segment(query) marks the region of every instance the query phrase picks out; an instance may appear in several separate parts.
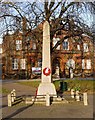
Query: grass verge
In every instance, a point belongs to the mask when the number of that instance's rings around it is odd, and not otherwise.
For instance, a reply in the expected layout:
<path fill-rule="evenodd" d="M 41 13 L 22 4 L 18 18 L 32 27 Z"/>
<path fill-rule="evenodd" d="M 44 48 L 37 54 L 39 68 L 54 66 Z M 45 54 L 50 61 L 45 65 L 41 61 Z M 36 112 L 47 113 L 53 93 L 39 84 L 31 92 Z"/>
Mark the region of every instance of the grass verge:
<path fill-rule="evenodd" d="M 76 89 L 78 89 L 82 92 L 86 91 L 91 92 L 95 92 L 95 86 L 94 88 L 95 84 L 95 80 L 79 80 L 75 79 L 77 80 L 73 80 L 67 79 L 69 80 L 65 80 L 64 81 L 67 85 L 67 89 L 73 89 L 71 88 Z M 33 81 L 21 82 L 18 83 L 20 84 L 29 86 L 37 88 L 39 86 L 40 82 L 41 81 L 35 81 L 37 80 Z M 64 80 L 62 80 L 57 80 L 53 82 L 57 90 L 58 88 L 59 90 L 60 84 L 60 82 Z"/>
<path fill-rule="evenodd" d="M 25 85 L 37 88 L 39 86 L 40 82 L 41 81 L 35 81 L 37 80 L 33 81 L 29 81 L 25 82 L 27 81 L 21 82 L 18 83 L 24 85 Z"/>
<path fill-rule="evenodd" d="M 9 90 L 5 88 L 0 88 L 0 94 L 5 93 L 3 94 L 10 93 L 10 90 Z"/>
<path fill-rule="evenodd" d="M 75 79 L 77 80 L 73 80 L 67 79 L 69 80 L 64 80 L 64 81 L 67 85 L 67 89 L 71 89 L 80 90 L 82 92 L 86 92 L 84 91 L 91 92 L 95 92 L 95 86 L 94 88 L 95 84 L 95 80 L 79 80 Z M 56 81 L 54 81 L 54 83 L 56 87 L 57 90 L 59 88 L 60 80 Z M 61 81 L 62 81 L 62 80 L 61 79 Z M 64 85 L 64 84 L 63 83 L 63 85 Z"/>

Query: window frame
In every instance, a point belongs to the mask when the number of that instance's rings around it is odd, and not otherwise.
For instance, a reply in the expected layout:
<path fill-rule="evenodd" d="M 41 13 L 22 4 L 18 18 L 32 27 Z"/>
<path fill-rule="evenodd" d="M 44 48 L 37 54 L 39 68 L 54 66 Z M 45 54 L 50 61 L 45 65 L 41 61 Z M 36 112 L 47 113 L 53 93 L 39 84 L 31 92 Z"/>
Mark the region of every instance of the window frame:
<path fill-rule="evenodd" d="M 1 55 L 3 51 L 1 47 L 0 49 L 0 53 Z"/>
<path fill-rule="evenodd" d="M 83 43 L 83 50 L 84 52 L 88 52 L 88 43 L 84 42 L 86 43 Z"/>
<path fill-rule="evenodd" d="M 77 50 L 80 50 L 80 46 L 81 45 L 77 44 Z"/>
<path fill-rule="evenodd" d="M 22 40 L 16 40 L 16 51 L 22 50 Z"/>
<path fill-rule="evenodd" d="M 18 58 L 13 58 L 12 61 L 12 69 L 14 70 L 18 70 Z"/>
<path fill-rule="evenodd" d="M 65 68 L 69 69 L 70 67 L 74 69 L 75 69 L 75 66 L 76 64 L 74 59 L 70 59 L 66 62 L 66 66 L 68 67 Z"/>
<path fill-rule="evenodd" d="M 89 69 L 87 70 L 91 69 L 91 59 L 87 59 L 86 62 L 86 69 Z M 89 68 L 89 66 L 90 66 L 90 67 Z"/>
<path fill-rule="evenodd" d="M 68 39 L 67 39 L 63 41 L 62 46 L 64 50 L 69 50 L 69 43 Z M 67 45 L 66 46 L 66 44 L 67 44 Z"/>
<path fill-rule="evenodd" d="M 34 50 L 38 49 L 37 48 L 36 42 L 33 42 L 32 45 L 32 49 Z"/>
<path fill-rule="evenodd" d="M 92 68 L 91 63 L 91 59 L 82 59 L 82 69 L 85 69 L 90 70 Z M 88 67 L 88 65 L 90 62 L 90 67 Z M 84 68 L 83 65 L 83 63 L 84 64 Z M 83 62 L 84 60 L 84 63 Z"/>
<path fill-rule="evenodd" d="M 42 58 L 38 59 L 38 67 L 42 67 L 42 59 L 40 59 Z"/>
<path fill-rule="evenodd" d="M 53 48 L 55 46 L 58 41 L 60 41 L 60 38 L 57 37 L 56 39 L 54 36 L 53 41 Z M 57 46 L 56 50 L 60 50 L 60 46 L 61 45 Z"/>
<path fill-rule="evenodd" d="M 20 59 L 20 68 L 21 70 L 25 70 L 26 68 L 26 59 L 24 58 L 25 59 Z M 24 67 L 23 68 L 23 66 L 24 66 Z"/>

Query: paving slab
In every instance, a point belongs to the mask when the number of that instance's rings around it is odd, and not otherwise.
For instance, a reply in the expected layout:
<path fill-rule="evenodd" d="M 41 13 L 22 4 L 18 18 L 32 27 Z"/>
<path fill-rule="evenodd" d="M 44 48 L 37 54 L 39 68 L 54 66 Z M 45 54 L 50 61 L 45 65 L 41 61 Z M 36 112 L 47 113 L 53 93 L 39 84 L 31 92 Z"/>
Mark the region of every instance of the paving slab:
<path fill-rule="evenodd" d="M 93 94 L 89 94 L 88 97 L 88 104 L 89 102 L 88 106 L 84 106 L 82 102 L 73 102 L 66 104 L 53 104 L 50 106 L 46 107 L 45 105 L 37 104 L 38 105 L 34 104 L 26 105 L 24 103 L 15 105 L 16 106 L 8 107 L 7 106 L 7 94 L 3 94 L 2 101 L 3 106 L 2 107 L 2 117 L 5 118 L 93 118 Z M 7 84 L 3 84 L 3 87 L 10 90 L 15 89 L 16 89 L 17 93 L 18 96 L 23 95 L 35 95 L 35 93 L 36 89 L 32 87 L 24 85 L 23 85 L 16 83 L 5 83 Z M 66 96 L 65 94 L 64 97 Z"/>

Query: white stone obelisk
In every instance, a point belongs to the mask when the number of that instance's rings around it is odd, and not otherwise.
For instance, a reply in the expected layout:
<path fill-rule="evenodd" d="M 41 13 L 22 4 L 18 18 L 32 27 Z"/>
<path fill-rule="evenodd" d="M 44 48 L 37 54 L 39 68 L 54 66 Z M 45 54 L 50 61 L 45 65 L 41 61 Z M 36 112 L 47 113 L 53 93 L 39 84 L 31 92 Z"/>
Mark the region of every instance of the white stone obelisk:
<path fill-rule="evenodd" d="M 51 78 L 52 73 L 51 66 L 51 62 L 50 47 L 50 26 L 48 22 L 49 21 L 45 21 L 43 25 L 43 40 L 42 55 L 42 77 L 41 82 L 38 88 L 37 95 L 47 95 L 45 94 L 54 95 L 56 96 L 57 94 L 56 95 L 56 90 L 54 84 L 52 82 L 52 78 L 51 80 L 52 76 Z"/>

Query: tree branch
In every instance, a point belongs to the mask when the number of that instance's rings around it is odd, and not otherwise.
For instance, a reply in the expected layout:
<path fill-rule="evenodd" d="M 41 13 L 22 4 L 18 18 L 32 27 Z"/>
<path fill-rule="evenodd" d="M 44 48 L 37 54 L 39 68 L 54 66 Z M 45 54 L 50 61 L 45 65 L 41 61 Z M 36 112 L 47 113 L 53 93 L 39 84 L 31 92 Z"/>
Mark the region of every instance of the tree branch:
<path fill-rule="evenodd" d="M 60 19 L 62 16 L 65 12 L 65 10 L 66 12 L 68 8 L 75 4 L 76 4 L 76 2 L 72 2 L 69 4 L 65 7 L 64 8 L 64 3 L 61 9 L 61 11 L 59 17 Z"/>

